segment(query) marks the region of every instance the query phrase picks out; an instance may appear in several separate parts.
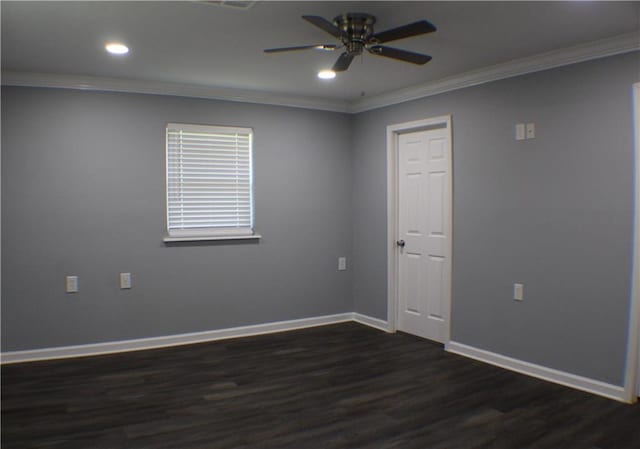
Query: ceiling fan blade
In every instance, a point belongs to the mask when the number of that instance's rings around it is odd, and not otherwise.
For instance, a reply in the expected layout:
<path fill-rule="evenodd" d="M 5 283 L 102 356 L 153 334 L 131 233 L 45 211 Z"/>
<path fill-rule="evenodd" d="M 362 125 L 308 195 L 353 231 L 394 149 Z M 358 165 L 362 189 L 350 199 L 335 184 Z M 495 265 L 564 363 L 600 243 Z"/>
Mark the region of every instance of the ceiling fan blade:
<path fill-rule="evenodd" d="M 333 72 L 339 72 L 346 71 L 350 65 L 356 54 L 344 52 L 340 56 L 332 68 Z"/>
<path fill-rule="evenodd" d="M 309 45 L 289 47 L 264 49 L 264 53 L 272 53 L 292 51 L 305 50 L 312 49 L 329 51 L 334 50 L 339 46 L 332 44 L 320 44 L 318 45 Z"/>
<path fill-rule="evenodd" d="M 404 50 L 390 47 L 380 46 L 374 46 L 369 49 L 370 53 L 415 64 L 422 65 L 430 61 L 432 58 L 431 56 L 423 54 L 411 52 Z"/>
<path fill-rule="evenodd" d="M 433 32 L 437 30 L 436 26 L 425 20 L 420 21 L 409 24 L 377 33 L 372 36 L 372 40 L 377 43 L 384 43 L 392 41 L 428 33 Z"/>
<path fill-rule="evenodd" d="M 325 19 L 319 16 L 305 15 L 301 17 L 307 21 L 316 26 L 335 37 L 339 39 L 342 35 L 341 30 L 332 23 Z"/>

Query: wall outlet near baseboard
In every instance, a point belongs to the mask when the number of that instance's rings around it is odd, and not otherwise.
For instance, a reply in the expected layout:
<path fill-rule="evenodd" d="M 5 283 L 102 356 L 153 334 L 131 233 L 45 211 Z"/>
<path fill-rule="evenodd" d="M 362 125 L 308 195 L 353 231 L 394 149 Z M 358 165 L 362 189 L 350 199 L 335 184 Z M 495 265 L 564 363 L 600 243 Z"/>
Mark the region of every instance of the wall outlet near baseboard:
<path fill-rule="evenodd" d="M 521 283 L 514 283 L 513 286 L 513 299 L 519 301 L 523 301 L 523 293 L 524 285 Z"/>
<path fill-rule="evenodd" d="M 66 292 L 69 293 L 73 293 L 78 292 L 78 276 L 66 276 L 65 280 L 66 282 Z"/>
<path fill-rule="evenodd" d="M 131 289 L 132 287 L 132 282 L 131 273 L 120 273 L 120 288 L 123 289 Z"/>

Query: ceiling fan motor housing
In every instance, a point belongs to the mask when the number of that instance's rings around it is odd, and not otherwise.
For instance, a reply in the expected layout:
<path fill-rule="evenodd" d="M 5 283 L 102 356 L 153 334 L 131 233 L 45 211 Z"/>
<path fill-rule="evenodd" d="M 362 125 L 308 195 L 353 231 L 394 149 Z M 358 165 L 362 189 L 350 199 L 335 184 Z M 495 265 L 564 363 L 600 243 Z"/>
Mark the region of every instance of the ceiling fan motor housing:
<path fill-rule="evenodd" d="M 372 43 L 370 41 L 374 33 L 373 26 L 376 21 L 375 16 L 364 13 L 347 13 L 334 17 L 334 25 L 341 30 L 341 40 L 345 46 L 346 50 L 350 54 L 358 55 L 362 53 L 366 45 Z"/>

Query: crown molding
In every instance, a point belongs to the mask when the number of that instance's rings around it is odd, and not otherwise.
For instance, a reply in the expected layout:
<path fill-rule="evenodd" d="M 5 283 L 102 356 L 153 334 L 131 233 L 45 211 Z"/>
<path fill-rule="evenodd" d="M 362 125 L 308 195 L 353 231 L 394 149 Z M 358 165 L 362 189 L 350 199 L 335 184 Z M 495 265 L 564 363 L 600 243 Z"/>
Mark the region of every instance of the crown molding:
<path fill-rule="evenodd" d="M 457 75 L 363 99 L 350 103 L 346 101 L 315 97 L 307 97 L 248 90 L 151 81 L 42 73 L 6 71 L 2 73 L 2 85 L 15 86 L 62 88 L 95 91 L 121 92 L 188 97 L 270 105 L 348 113 L 359 113 L 481 84 L 586 61 L 640 50 L 640 33 L 634 32 L 601 40 L 518 59 Z"/>
<path fill-rule="evenodd" d="M 2 71 L 2 85 L 11 86 L 60 88 L 95 91 L 134 93 L 188 97 L 261 104 L 338 112 L 349 112 L 349 105 L 346 101 L 272 93 L 267 92 L 227 88 L 174 83 L 99 77 L 27 72 Z"/>
<path fill-rule="evenodd" d="M 351 104 L 350 113 L 357 113 L 380 108 L 464 88 L 499 80 L 591 60 L 640 50 L 640 33 L 634 32 L 601 40 L 518 59 L 434 81 L 397 90 L 368 98 L 360 99 Z"/>

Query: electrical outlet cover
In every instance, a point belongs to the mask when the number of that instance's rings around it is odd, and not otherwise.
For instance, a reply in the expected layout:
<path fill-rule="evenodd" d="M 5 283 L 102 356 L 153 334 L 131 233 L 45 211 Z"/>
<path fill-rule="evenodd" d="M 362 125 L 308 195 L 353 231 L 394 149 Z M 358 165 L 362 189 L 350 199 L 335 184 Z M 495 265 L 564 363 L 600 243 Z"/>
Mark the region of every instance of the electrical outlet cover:
<path fill-rule="evenodd" d="M 132 287 L 131 274 L 132 273 L 120 273 L 120 288 L 123 289 L 129 289 Z"/>
<path fill-rule="evenodd" d="M 66 276 L 66 292 L 69 293 L 73 293 L 78 292 L 78 276 Z"/>

